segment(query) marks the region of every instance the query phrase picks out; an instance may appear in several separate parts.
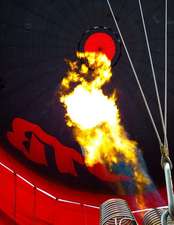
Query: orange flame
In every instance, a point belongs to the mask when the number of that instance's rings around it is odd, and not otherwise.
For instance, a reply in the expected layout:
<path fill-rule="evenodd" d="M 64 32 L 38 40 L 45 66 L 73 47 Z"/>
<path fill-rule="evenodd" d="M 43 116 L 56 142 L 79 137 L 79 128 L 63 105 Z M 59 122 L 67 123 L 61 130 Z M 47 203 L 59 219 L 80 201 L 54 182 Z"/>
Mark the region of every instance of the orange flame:
<path fill-rule="evenodd" d="M 70 69 L 69 70 L 66 77 L 64 77 L 61 83 L 60 94 L 60 101 L 64 106 L 66 110 L 66 122 L 69 127 L 72 127 L 75 138 L 85 152 L 85 161 L 88 166 L 91 166 L 98 162 L 109 165 L 123 161 L 126 163 L 131 165 L 134 171 L 134 179 L 137 183 L 137 188 L 142 190 L 142 186 L 148 183 L 148 178 L 145 177 L 140 170 L 138 165 L 137 150 L 137 143 L 134 141 L 129 139 L 124 128 L 121 123 L 120 113 L 116 104 L 116 94 L 115 90 L 112 95 L 108 96 L 104 94 L 102 89 L 103 85 L 110 81 L 112 76 L 111 67 L 111 62 L 107 57 L 107 56 L 101 53 L 93 53 L 85 52 L 85 53 L 77 52 L 77 61 L 67 61 Z"/>

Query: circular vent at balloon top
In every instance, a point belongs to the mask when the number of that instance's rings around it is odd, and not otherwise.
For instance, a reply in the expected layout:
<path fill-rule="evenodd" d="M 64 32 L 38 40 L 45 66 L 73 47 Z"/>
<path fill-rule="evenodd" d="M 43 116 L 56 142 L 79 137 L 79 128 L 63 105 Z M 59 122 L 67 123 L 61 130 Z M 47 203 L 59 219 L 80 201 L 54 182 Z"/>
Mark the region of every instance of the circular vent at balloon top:
<path fill-rule="evenodd" d="M 115 65 L 118 61 L 120 57 L 121 53 L 121 42 L 117 34 L 110 29 L 111 28 L 103 27 L 96 26 L 92 28 L 83 33 L 80 42 L 79 40 L 78 49 L 79 51 L 92 52 L 100 52 L 105 53 L 108 58 L 112 61 L 112 65 Z"/>

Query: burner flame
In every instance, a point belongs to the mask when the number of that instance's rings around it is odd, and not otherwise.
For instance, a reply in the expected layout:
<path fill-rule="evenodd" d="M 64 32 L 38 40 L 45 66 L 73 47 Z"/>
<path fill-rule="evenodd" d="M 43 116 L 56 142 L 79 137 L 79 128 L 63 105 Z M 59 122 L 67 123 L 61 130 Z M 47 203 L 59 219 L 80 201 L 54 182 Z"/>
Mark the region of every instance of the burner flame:
<path fill-rule="evenodd" d="M 111 62 L 107 57 L 107 56 L 101 53 L 87 52 L 77 52 L 77 61 L 67 61 L 69 68 L 67 76 L 62 79 L 60 90 L 60 101 L 63 105 L 66 111 L 65 119 L 66 119 L 67 126 L 71 127 L 75 138 L 84 151 L 85 155 L 85 162 L 87 166 L 92 166 L 97 163 L 101 163 L 107 165 L 111 168 L 111 164 L 116 164 L 120 162 L 124 162 L 132 166 L 134 175 L 134 179 L 137 184 L 139 189 L 150 181 L 141 171 L 138 164 L 137 147 L 137 143 L 134 141 L 129 139 L 121 121 L 120 113 L 117 104 L 116 90 L 113 91 L 112 95 L 108 96 L 104 94 L 103 87 L 105 84 L 109 82 L 112 76 L 111 67 Z"/>

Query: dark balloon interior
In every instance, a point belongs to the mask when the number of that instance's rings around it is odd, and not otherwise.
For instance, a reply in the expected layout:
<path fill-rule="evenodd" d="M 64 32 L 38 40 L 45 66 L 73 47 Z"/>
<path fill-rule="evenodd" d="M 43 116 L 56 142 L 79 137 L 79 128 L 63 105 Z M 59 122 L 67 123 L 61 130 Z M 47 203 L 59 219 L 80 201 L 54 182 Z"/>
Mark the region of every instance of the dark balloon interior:
<path fill-rule="evenodd" d="M 7 132 L 11 130 L 12 126 L 12 121 L 16 118 L 21 118 L 34 124 L 36 124 L 49 134 L 55 137 L 64 145 L 75 149 L 79 152 L 81 152 L 80 146 L 74 140 L 71 130 L 66 126 L 64 118 L 64 110 L 58 100 L 57 93 L 61 79 L 64 77 L 67 69 L 65 59 L 75 59 L 75 53 L 78 49 L 79 41 L 87 30 L 91 30 L 96 26 L 109 28 L 119 36 L 114 24 L 113 19 L 109 11 L 106 1 L 96 0 L 83 1 L 77 0 L 68 0 L 64 1 L 46 0 L 47 1 L 33 0 L 28 1 L 20 0 L 1 0 L 0 7 L 0 26 L 1 30 L 0 37 L 0 128 L 1 139 L 10 152 L 14 152 L 7 142 Z M 136 140 L 139 144 L 139 148 L 143 151 L 143 155 L 150 174 L 159 188 L 164 185 L 163 172 L 160 165 L 160 151 L 158 142 L 151 124 L 126 54 L 122 44 L 114 43 L 114 39 L 108 42 L 109 34 L 106 38 L 102 36 L 104 45 L 108 45 L 110 57 L 114 58 L 117 53 L 117 46 L 120 45 L 119 54 L 119 59 L 113 67 L 113 76 L 111 81 L 105 88 L 106 92 L 111 93 L 113 89 L 116 89 L 118 94 L 118 103 L 121 113 L 121 118 L 124 125 L 131 138 Z M 144 33 L 137 1 L 111 0 L 112 7 L 117 15 L 117 19 L 134 64 L 148 101 L 162 138 L 163 136 L 162 130 L 148 54 L 146 46 Z M 147 29 L 162 105 L 164 105 L 164 1 L 160 0 L 152 1 L 142 1 Z M 174 116 L 174 78 L 173 73 L 174 67 L 173 63 L 174 59 L 174 44 L 173 40 L 174 32 L 174 16 L 173 12 L 174 2 L 169 0 L 168 15 L 168 130 L 167 128 L 171 160 L 174 156 L 173 152 L 174 144 L 173 132 Z M 86 49 L 90 48 L 88 44 L 89 39 L 86 39 Z M 55 160 L 49 155 L 50 163 Z M 23 159 L 21 154 L 13 157 L 18 157 Z M 95 31 L 90 37 L 94 37 Z M 95 184 L 100 186 L 100 182 Z"/>

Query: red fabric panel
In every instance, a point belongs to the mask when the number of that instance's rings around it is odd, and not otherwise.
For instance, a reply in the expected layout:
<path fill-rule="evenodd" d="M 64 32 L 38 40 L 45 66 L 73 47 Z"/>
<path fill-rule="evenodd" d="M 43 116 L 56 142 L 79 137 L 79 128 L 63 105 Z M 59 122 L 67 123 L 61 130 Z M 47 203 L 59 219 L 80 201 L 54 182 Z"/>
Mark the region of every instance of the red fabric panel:
<path fill-rule="evenodd" d="M 17 223 L 12 220 L 9 216 L 6 215 L 8 214 L 6 214 L 2 211 L 0 209 L 0 225 L 17 225 Z"/>
<path fill-rule="evenodd" d="M 138 225 L 142 225 L 143 218 L 145 213 L 143 212 L 141 213 L 135 213 L 134 216 L 138 224 Z"/>
<path fill-rule="evenodd" d="M 84 225 L 84 221 L 85 221 L 83 209 L 81 205 L 80 204 L 76 204 L 68 202 L 65 202 L 57 201 L 56 210 L 55 225 Z M 91 225 L 93 225 L 92 223 Z"/>
<path fill-rule="evenodd" d="M 15 178 L 14 174 L 5 168 L 0 164 L 0 209 L 1 209 L 7 214 L 12 217 L 14 216 L 15 210 Z"/>
<path fill-rule="evenodd" d="M 95 208 L 84 205 L 83 208 L 84 206 L 85 220 L 85 225 L 97 225 L 101 224 L 99 222 L 99 209 L 97 208 Z"/>
<path fill-rule="evenodd" d="M 36 205 L 35 212 L 36 220 L 35 224 L 40 225 L 47 225 L 49 224 L 53 225 L 54 224 L 55 216 L 56 211 L 55 213 L 56 200 L 51 197 L 48 196 L 41 192 L 37 190 L 36 193 Z"/>
<path fill-rule="evenodd" d="M 16 177 L 16 220 L 19 224 L 24 225 L 29 225 L 33 224 L 34 216 L 34 187 L 29 184 L 25 182 L 25 181 L 18 177 Z"/>

